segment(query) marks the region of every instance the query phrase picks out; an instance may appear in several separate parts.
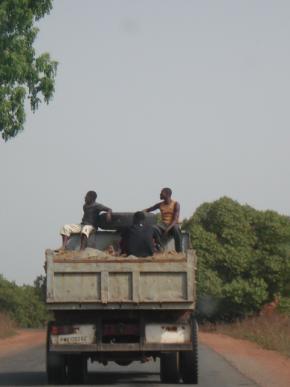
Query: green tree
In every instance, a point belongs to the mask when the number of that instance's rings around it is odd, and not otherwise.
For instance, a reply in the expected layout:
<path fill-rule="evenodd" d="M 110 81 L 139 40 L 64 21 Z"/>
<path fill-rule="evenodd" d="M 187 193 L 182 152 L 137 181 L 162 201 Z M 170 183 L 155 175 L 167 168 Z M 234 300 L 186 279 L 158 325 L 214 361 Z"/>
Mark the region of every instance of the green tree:
<path fill-rule="evenodd" d="M 53 61 L 47 52 L 37 57 L 33 44 L 38 33 L 38 29 L 34 24 L 40 19 L 50 12 L 52 8 L 52 0 L 0 0 L 0 130 L 2 137 L 5 141 L 15 136 L 24 128 L 25 116 L 25 111 L 24 107 L 26 99 L 30 99 L 30 107 L 34 113 L 42 99 L 47 103 L 51 100 L 54 92 L 54 85 L 57 66 L 57 62 Z"/>
<path fill-rule="evenodd" d="M 255 313 L 259 310 L 264 303 L 272 300 L 277 293 L 287 294 L 290 278 L 290 217 L 280 215 L 273 211 L 258 211 L 248 206 L 244 206 L 229 198 L 225 197 L 211 203 L 204 203 L 196 211 L 191 218 L 185 221 L 183 227 L 190 232 L 192 244 L 198 255 L 198 283 L 199 307 L 202 312 L 210 310 L 212 317 L 223 319 L 230 319 Z"/>
<path fill-rule="evenodd" d="M 50 318 L 46 308 L 45 304 L 41 298 L 40 288 L 27 285 L 19 286 L 14 283 L 7 280 L 0 274 L 0 312 L 5 312 L 22 327 L 27 328 L 36 327 L 40 327 Z M 41 280 L 39 276 L 36 282 L 41 284 Z"/>
<path fill-rule="evenodd" d="M 42 275 L 38 275 L 34 281 L 34 286 L 35 290 L 38 295 L 41 301 L 42 300 L 45 304 L 46 298 L 46 276 Z"/>

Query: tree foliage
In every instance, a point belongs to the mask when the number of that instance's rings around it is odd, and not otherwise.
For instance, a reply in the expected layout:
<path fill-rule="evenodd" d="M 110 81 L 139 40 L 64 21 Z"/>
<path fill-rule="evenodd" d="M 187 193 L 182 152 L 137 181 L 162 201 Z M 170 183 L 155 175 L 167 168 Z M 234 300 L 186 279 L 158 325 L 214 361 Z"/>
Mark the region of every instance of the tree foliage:
<path fill-rule="evenodd" d="M 225 319 L 230 319 L 241 316 L 253 314 L 258 311 L 265 302 L 271 301 L 276 294 L 286 294 L 290 278 L 290 219 L 273 211 L 258 211 L 246 205 L 242 205 L 226 196 L 212 203 L 205 203 L 199 207 L 190 219 L 184 222 L 183 228 L 189 231 L 193 247 L 197 251 L 198 259 L 198 283 L 199 303 L 201 311 L 216 318 Z"/>
<path fill-rule="evenodd" d="M 41 300 L 45 303 L 46 301 L 46 276 L 40 275 L 35 279 L 34 284 L 34 288 L 36 292 L 40 299 Z"/>
<path fill-rule="evenodd" d="M 24 106 L 27 97 L 30 101 L 30 105 L 33 112 L 37 109 L 42 99 L 47 103 L 51 100 L 54 92 L 54 84 L 57 66 L 57 62 L 53 61 L 47 52 L 37 57 L 33 44 L 39 30 L 35 26 L 35 22 L 49 13 L 52 7 L 52 0 L 0 0 L 0 130 L 2 137 L 5 141 L 15 136 L 23 129 L 25 120 L 25 111 Z"/>
<path fill-rule="evenodd" d="M 39 288 L 27 285 L 18 286 L 13 282 L 8 281 L 0 274 L 0 312 L 5 312 L 22 327 L 28 328 L 35 327 L 39 327 L 43 326 L 44 322 L 48 320 L 48 313 L 45 305 L 42 299 L 42 296 Z"/>

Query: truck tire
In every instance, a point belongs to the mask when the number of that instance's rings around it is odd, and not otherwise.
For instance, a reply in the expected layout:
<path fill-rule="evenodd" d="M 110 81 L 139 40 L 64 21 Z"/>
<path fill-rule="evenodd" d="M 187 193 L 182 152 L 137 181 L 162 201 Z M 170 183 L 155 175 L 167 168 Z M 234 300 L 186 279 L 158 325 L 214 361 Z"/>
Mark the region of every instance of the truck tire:
<path fill-rule="evenodd" d="M 178 383 L 180 378 L 179 367 L 179 354 L 178 352 L 174 352 L 172 353 L 167 353 L 161 354 L 160 361 L 160 378 L 162 383 Z"/>
<path fill-rule="evenodd" d="M 58 354 L 52 353 L 51 354 L 48 350 L 46 358 L 46 363 L 47 379 L 49 384 L 64 384 L 65 382 L 66 377 L 65 372 L 65 363 L 64 356 Z"/>
<path fill-rule="evenodd" d="M 86 379 L 87 371 L 87 359 L 85 358 L 81 355 L 72 355 L 68 357 L 67 362 L 67 380 L 69 384 L 84 384 Z"/>
<path fill-rule="evenodd" d="M 183 382 L 187 384 L 198 384 L 198 351 L 197 328 L 197 324 L 195 318 L 192 325 L 192 351 L 186 351 L 180 352 L 180 371 Z"/>
<path fill-rule="evenodd" d="M 66 377 L 65 360 L 64 356 L 53 352 L 50 352 L 50 329 L 52 322 L 48 322 L 47 330 L 46 345 L 46 367 L 47 379 L 49 384 L 64 384 L 65 382 Z"/>

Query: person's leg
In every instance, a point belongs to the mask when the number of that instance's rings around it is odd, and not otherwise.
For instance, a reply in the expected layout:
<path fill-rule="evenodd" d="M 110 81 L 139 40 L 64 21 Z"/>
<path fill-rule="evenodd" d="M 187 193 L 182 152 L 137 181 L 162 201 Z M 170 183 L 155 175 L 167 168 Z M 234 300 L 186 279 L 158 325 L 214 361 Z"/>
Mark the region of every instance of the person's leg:
<path fill-rule="evenodd" d="M 182 236 L 181 231 L 178 225 L 175 225 L 170 231 L 174 239 L 175 243 L 175 248 L 176 252 L 182 252 Z"/>
<path fill-rule="evenodd" d="M 153 239 L 154 237 L 156 247 L 158 251 L 160 251 L 162 247 L 162 236 L 165 230 L 165 226 L 162 225 L 162 224 L 158 224 L 153 226 Z"/>
<path fill-rule="evenodd" d="M 80 233 L 81 231 L 81 226 L 78 224 L 65 224 L 60 231 L 61 237 L 62 235 L 62 249 L 65 249 L 67 246 L 71 234 Z"/>
<path fill-rule="evenodd" d="M 88 239 L 86 235 L 82 233 L 81 235 L 80 250 L 84 250 L 87 246 L 87 241 Z"/>
<path fill-rule="evenodd" d="M 69 236 L 61 234 L 62 238 L 62 249 L 65 249 L 68 243 L 69 237 Z"/>
<path fill-rule="evenodd" d="M 93 226 L 89 225 L 83 225 L 81 231 L 81 239 L 80 250 L 84 250 L 87 246 L 87 242 L 90 235 L 93 230 L 95 230 L 95 228 Z"/>

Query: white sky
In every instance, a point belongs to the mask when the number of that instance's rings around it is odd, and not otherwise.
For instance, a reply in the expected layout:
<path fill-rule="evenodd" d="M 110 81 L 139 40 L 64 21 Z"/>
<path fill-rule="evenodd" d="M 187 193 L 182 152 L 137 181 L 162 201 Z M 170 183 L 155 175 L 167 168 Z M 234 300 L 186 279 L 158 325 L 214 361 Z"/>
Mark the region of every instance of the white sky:
<path fill-rule="evenodd" d="M 59 228 L 63 223 L 79 222 L 82 216 L 83 195 L 92 188 L 98 192 L 98 200 L 118 211 L 135 211 L 158 202 L 160 187 L 169 186 L 180 203 L 183 217 L 189 217 L 199 205 L 225 195 L 259 209 L 272 209 L 289 215 L 290 197 L 289 105 L 290 83 L 290 2 L 279 0 L 238 0 L 234 1 L 152 0 L 55 0 L 53 11 L 39 23 L 40 33 L 36 44 L 38 52 L 48 51 L 59 63 L 54 100 L 48 105 L 42 105 L 35 114 L 28 113 L 25 131 L 15 139 L 0 145 L 1 184 L 0 217 L 0 273 L 19 284 L 32 282 L 43 271 L 44 249 L 60 246 Z"/>

